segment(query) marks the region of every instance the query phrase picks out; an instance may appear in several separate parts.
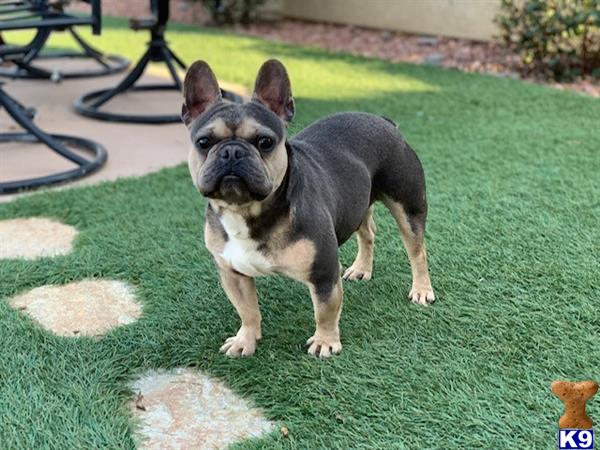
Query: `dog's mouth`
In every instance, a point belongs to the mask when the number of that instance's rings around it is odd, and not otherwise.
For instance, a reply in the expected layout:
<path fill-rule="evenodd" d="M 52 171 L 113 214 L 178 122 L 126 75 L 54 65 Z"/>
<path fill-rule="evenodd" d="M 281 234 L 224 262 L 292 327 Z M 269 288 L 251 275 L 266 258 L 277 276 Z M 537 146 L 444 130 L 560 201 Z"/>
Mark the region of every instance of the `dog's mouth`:
<path fill-rule="evenodd" d="M 205 197 L 219 199 L 231 204 L 243 204 L 252 201 L 260 201 L 265 199 L 270 193 L 272 188 L 272 184 L 265 175 L 263 170 L 259 171 L 254 168 L 246 168 L 234 167 L 222 172 L 218 175 L 206 173 L 201 177 L 199 184 L 200 191 Z"/>
<path fill-rule="evenodd" d="M 245 182 L 240 176 L 234 174 L 230 174 L 223 177 L 220 182 L 217 190 L 219 197 L 225 200 L 245 200 L 251 192 Z"/>

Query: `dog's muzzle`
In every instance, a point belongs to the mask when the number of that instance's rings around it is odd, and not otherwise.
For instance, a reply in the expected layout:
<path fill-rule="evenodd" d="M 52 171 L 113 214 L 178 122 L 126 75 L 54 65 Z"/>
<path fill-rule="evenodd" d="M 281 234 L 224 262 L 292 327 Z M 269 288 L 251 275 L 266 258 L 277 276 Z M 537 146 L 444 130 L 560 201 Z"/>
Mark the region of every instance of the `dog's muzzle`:
<path fill-rule="evenodd" d="M 230 203 L 243 203 L 253 200 L 262 200 L 270 194 L 272 188 L 272 184 L 267 176 L 262 160 L 248 144 L 233 141 L 213 150 L 217 152 L 209 167 L 206 167 L 198 183 L 201 192 L 206 196 L 212 198 L 219 198 Z"/>

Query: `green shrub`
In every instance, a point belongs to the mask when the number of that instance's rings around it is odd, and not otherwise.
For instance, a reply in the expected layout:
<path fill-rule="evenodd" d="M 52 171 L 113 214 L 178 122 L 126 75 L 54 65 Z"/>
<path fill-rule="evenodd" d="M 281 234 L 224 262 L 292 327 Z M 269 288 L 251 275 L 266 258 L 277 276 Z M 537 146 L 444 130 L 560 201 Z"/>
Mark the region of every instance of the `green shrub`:
<path fill-rule="evenodd" d="M 583 75 L 591 75 L 600 79 L 600 0 L 501 0 L 501 9 L 496 19 L 501 31 L 501 39 L 505 45 L 519 54 L 526 72 L 559 81 L 567 81 Z"/>
<path fill-rule="evenodd" d="M 214 23 L 218 25 L 231 25 L 237 23 L 247 24 L 257 19 L 257 7 L 265 3 L 266 0 L 201 0 L 203 5 L 209 12 Z"/>

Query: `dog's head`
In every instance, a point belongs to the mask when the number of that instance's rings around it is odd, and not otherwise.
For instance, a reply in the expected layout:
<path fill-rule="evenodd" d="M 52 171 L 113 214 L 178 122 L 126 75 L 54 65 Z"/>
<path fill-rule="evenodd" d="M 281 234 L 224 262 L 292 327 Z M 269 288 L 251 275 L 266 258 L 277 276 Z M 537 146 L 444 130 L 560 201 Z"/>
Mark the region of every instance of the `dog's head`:
<path fill-rule="evenodd" d="M 182 119 L 190 131 L 193 146 L 188 159 L 190 172 L 195 186 L 204 196 L 224 204 L 241 205 L 265 200 L 281 185 L 288 167 L 288 157 L 286 147 L 286 127 L 294 114 L 294 106 L 289 78 L 283 64 L 276 60 L 268 60 L 259 70 L 252 99 L 245 103 L 237 103 L 224 100 L 214 74 L 206 62 L 197 60 L 189 69 L 184 80 L 184 102 L 182 108 Z"/>

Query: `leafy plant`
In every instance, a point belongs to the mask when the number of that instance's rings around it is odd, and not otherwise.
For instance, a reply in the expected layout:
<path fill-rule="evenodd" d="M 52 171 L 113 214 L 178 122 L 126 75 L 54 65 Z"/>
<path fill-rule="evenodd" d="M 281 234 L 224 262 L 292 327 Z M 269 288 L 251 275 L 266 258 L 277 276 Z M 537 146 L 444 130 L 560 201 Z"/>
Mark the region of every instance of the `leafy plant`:
<path fill-rule="evenodd" d="M 257 9 L 260 5 L 264 4 L 266 0 L 201 0 L 203 5 L 209 12 L 214 23 L 218 25 L 231 25 L 238 23 L 247 24 L 257 19 Z"/>
<path fill-rule="evenodd" d="M 567 81 L 582 75 L 591 75 L 600 79 L 600 0 L 501 0 L 501 9 L 496 19 L 501 31 L 500 37 L 505 46 L 515 51 L 521 56 L 524 71 L 560 81 Z"/>

